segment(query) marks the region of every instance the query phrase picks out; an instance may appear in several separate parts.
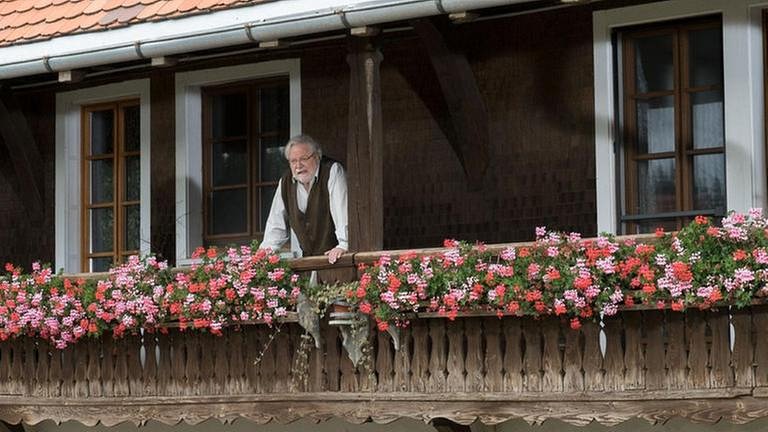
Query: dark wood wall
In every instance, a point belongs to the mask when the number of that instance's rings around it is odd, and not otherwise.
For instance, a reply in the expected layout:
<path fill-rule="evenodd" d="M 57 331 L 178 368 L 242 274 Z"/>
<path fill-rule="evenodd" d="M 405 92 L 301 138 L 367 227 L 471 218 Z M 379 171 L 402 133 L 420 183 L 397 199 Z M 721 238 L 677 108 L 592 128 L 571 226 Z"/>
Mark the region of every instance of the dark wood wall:
<path fill-rule="evenodd" d="M 450 121 L 427 54 L 412 32 L 388 33 L 381 44 L 383 59 L 381 76 L 384 129 L 384 248 L 403 248 L 438 245 L 446 238 L 502 242 L 532 239 L 536 225 L 594 235 L 596 230 L 591 10 L 584 6 L 453 26 L 447 39 L 467 54 L 490 118 L 490 165 L 479 190 L 469 189 L 461 166 L 446 137 L 443 127 Z M 45 170 L 45 214 L 43 222 L 30 221 L 15 194 L 8 159 L 0 147 L 0 260 L 28 265 L 33 259 L 54 260 L 54 162 L 55 92 L 74 89 L 70 86 L 24 93 L 20 99 L 42 154 L 41 169 Z M 336 40 L 323 45 L 276 52 L 273 57 L 301 57 L 303 131 L 317 138 L 330 156 L 345 162 L 350 79 L 344 40 Z M 134 78 L 151 78 L 152 105 L 152 240 L 155 251 L 168 258 L 175 257 L 174 86 L 174 68 L 114 76 L 77 84 L 77 88 Z M 267 60 L 269 53 L 184 65 L 185 70 Z"/>

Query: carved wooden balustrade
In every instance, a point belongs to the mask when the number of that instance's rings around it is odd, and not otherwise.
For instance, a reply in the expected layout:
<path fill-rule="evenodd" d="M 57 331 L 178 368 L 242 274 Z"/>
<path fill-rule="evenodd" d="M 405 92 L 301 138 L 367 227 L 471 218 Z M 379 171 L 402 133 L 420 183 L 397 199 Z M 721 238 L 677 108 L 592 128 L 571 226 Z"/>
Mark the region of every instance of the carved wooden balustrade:
<path fill-rule="evenodd" d="M 325 418 L 335 416 L 358 422 L 369 420 L 384 422 L 407 416 L 427 420 L 440 417 L 467 424 L 478 419 L 489 424 L 520 417 L 532 423 L 554 418 L 581 425 L 594 420 L 610 425 L 638 416 L 653 421 L 679 416 L 699 421 L 745 422 L 768 414 L 768 306 L 756 305 L 739 311 L 725 307 L 715 311 L 624 310 L 617 315 L 572 331 L 567 322 L 556 318 L 537 319 L 466 314 L 453 321 L 424 314 L 400 332 L 400 347 L 397 351 L 389 334 L 371 330 L 369 357 L 355 368 L 342 347 L 339 328 L 323 320 L 321 349 L 306 343 L 301 327 L 290 319 L 274 329 L 261 324 L 225 329 L 222 337 L 170 328 L 165 333 L 147 333 L 115 339 L 108 335 L 59 350 L 38 339 L 20 339 L 0 342 L 0 419 L 8 422 L 75 419 L 87 424 L 155 420 L 170 423 L 246 417 L 258 422 L 286 422 L 304 417 Z"/>

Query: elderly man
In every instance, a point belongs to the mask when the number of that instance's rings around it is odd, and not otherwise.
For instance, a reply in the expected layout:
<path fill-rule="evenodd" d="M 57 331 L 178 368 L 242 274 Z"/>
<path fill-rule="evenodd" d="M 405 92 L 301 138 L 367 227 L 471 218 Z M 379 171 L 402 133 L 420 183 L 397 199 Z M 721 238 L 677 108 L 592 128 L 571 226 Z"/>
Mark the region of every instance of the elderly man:
<path fill-rule="evenodd" d="M 300 135 L 290 139 L 285 147 L 285 156 L 291 168 L 279 181 L 265 228 L 264 240 L 259 247 L 279 250 L 290 238 L 292 251 L 298 256 L 327 255 L 330 263 L 335 263 L 342 254 L 348 250 L 347 223 L 347 185 L 344 170 L 341 164 L 323 156 L 321 148 L 316 141 L 307 135 Z"/>

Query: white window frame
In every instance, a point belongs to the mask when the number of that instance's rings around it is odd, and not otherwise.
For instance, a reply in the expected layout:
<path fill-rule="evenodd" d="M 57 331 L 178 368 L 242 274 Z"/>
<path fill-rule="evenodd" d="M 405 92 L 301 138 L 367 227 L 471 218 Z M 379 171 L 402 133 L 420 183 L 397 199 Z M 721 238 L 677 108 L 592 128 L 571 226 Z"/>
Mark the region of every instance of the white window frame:
<path fill-rule="evenodd" d="M 622 172 L 616 165 L 614 142 L 615 138 L 614 62 L 611 38 L 612 31 L 621 27 L 708 15 L 721 14 L 723 26 L 723 54 L 725 135 L 726 203 L 729 210 L 746 211 L 752 207 L 764 207 L 766 201 L 763 100 L 763 35 L 761 11 L 768 5 L 767 0 L 672 0 L 668 1 L 593 12 L 593 39 L 594 61 L 597 222 L 598 232 L 616 233 L 619 228 L 619 198 L 617 188 L 617 177 Z"/>
<path fill-rule="evenodd" d="M 81 224 L 82 210 L 81 193 L 82 159 L 82 107 L 91 104 L 135 98 L 140 99 L 140 202 L 140 254 L 150 254 L 151 218 L 150 135 L 150 79 L 141 79 L 59 93 L 56 95 L 55 198 L 55 267 L 69 273 L 80 273 L 83 254 L 81 247 L 83 234 Z"/>
<path fill-rule="evenodd" d="M 258 63 L 179 73 L 175 76 L 176 112 L 176 256 L 177 264 L 187 264 L 194 249 L 203 244 L 203 215 L 202 128 L 201 124 L 202 114 L 201 87 L 269 77 L 284 76 L 289 77 L 290 136 L 301 134 L 301 102 L 300 59 L 286 59 Z"/>

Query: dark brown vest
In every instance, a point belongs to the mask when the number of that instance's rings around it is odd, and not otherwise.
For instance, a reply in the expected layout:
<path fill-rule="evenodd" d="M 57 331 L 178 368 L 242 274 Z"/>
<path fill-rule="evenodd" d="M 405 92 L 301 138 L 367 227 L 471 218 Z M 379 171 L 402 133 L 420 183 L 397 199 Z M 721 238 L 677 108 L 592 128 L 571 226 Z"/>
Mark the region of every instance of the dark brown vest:
<path fill-rule="evenodd" d="M 286 210 L 286 222 L 296 234 L 304 256 L 321 255 L 337 245 L 338 241 L 335 232 L 335 225 L 331 216 L 328 183 L 331 165 L 336 161 L 323 157 L 320 162 L 318 176 L 310 191 L 307 204 L 306 213 L 302 213 L 298 208 L 296 195 L 298 187 L 304 187 L 294 180 L 290 171 L 283 176 L 281 191 Z"/>

